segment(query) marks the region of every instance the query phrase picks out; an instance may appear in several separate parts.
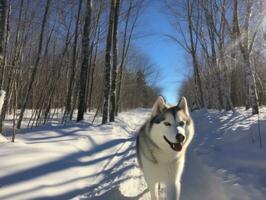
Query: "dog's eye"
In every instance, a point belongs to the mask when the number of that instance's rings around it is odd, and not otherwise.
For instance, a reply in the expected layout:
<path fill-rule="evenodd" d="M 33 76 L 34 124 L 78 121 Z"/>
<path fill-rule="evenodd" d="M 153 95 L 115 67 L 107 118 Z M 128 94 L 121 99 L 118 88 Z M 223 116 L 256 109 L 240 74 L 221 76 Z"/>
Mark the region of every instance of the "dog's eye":
<path fill-rule="evenodd" d="M 180 121 L 179 124 L 179 126 L 183 127 L 185 123 L 182 121 Z"/>
<path fill-rule="evenodd" d="M 171 126 L 171 123 L 167 122 L 164 122 L 164 125 L 169 126 Z"/>

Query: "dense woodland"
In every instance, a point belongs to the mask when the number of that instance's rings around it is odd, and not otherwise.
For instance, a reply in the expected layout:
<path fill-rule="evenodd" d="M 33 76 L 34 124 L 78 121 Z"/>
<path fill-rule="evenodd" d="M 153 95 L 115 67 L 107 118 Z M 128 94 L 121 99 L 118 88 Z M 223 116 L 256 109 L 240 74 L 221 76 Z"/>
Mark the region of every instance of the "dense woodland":
<path fill-rule="evenodd" d="M 8 114 L 16 113 L 13 118 L 17 128 L 21 128 L 21 122 L 24 117 L 25 110 L 32 109 L 29 125 L 34 126 L 44 124 L 50 121 L 58 109 L 63 113 L 62 122 L 73 119 L 83 120 L 84 112 L 94 110 L 99 115 L 103 114 L 103 123 L 113 120 L 119 111 L 139 107 L 149 107 L 161 90 L 149 80 L 157 77 L 157 72 L 150 60 L 134 46 L 135 37 L 141 37 L 141 33 L 135 32 L 147 1 L 139 0 L 107 0 L 25 0 L 0 0 L 0 41 L 1 64 L 0 69 L 0 89 L 6 90 L 6 96 L 1 115 L 1 130 L 3 121 Z M 72 113 L 77 109 L 77 119 Z"/>
<path fill-rule="evenodd" d="M 252 109 L 253 114 L 259 114 L 259 105 L 266 104 L 266 10 L 266 0 L 195 0 L 173 1 L 170 0 L 166 2 L 168 11 L 171 16 L 173 25 L 175 26 L 177 31 L 176 35 L 168 35 L 171 39 L 187 51 L 187 55 L 190 59 L 188 64 L 191 68 L 192 73 L 183 84 L 181 90 L 180 94 L 187 96 L 192 107 L 203 107 L 219 109 L 233 110 L 237 106 L 244 106 Z"/>
<path fill-rule="evenodd" d="M 133 41 L 144 36 L 140 32 L 139 24 L 146 7 L 153 1 L 132 0 L 0 0 L 0 89 L 6 90 L 6 96 L 0 119 L 0 132 L 4 120 L 8 114 L 13 115 L 14 127 L 20 128 L 26 110 L 30 109 L 32 114 L 29 120 L 29 126 L 36 126 L 44 124 L 53 119 L 54 113 L 59 110 L 63 113 L 61 121 L 74 120 L 83 120 L 85 112 L 94 110 L 96 115 L 102 115 L 102 123 L 113 121 L 118 112 L 138 107 L 151 107 L 155 99 L 161 92 L 157 85 L 153 84 L 158 77 L 158 71 L 147 56 L 137 49 Z M 259 105 L 266 103 L 266 27 L 265 19 L 266 2 L 262 0 L 164 0 L 160 2 L 163 8 L 176 32 L 170 35 L 162 35 L 186 50 L 191 73 L 183 83 L 179 94 L 187 97 L 191 107 L 196 108 L 205 107 L 210 108 L 232 110 L 237 106 L 245 106 L 252 109 L 253 114 L 259 113 Z"/>

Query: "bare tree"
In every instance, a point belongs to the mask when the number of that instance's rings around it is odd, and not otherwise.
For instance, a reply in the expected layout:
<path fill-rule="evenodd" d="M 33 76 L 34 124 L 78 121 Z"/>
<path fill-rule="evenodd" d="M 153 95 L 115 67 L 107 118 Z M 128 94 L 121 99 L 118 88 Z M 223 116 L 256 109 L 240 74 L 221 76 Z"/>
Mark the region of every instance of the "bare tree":
<path fill-rule="evenodd" d="M 250 61 L 250 54 L 252 50 L 255 38 L 257 34 L 258 29 L 254 31 L 250 37 L 250 33 L 249 26 L 252 7 L 254 2 L 251 0 L 246 0 L 245 3 L 246 4 L 245 9 L 244 22 L 242 30 L 239 26 L 237 29 L 236 28 L 238 37 L 240 50 L 243 57 L 244 67 L 245 71 L 246 87 L 246 108 L 248 109 L 251 104 L 252 108 L 252 113 L 255 114 L 259 114 L 258 99 L 256 84 L 254 73 Z M 238 21 L 238 4 L 237 0 L 234 0 L 234 19 Z M 235 23 L 238 24 L 240 23 Z"/>
<path fill-rule="evenodd" d="M 42 49 L 43 43 L 43 39 L 44 31 L 48 16 L 48 12 L 50 7 L 51 0 L 47 0 L 47 1 L 43 17 L 41 25 L 41 29 L 39 39 L 38 51 L 31 76 L 29 85 L 24 98 L 20 114 L 17 125 L 17 128 L 20 129 L 24 114 L 28 101 L 30 93 L 32 89 L 32 86 L 34 82 L 37 71 L 38 66 L 40 61 Z"/>
<path fill-rule="evenodd" d="M 110 87 L 110 82 L 111 64 L 111 56 L 112 40 L 114 24 L 114 19 L 116 3 L 116 0 L 112 0 L 110 9 L 109 20 L 107 37 L 106 42 L 105 61 L 105 79 L 104 94 L 103 111 L 102 122 L 103 124 L 107 123 L 109 110 L 109 105 Z"/>
<path fill-rule="evenodd" d="M 196 1 L 188 0 L 187 0 L 183 2 L 183 5 L 185 9 L 184 16 L 182 17 L 178 14 L 177 13 L 176 3 L 170 4 L 172 3 L 168 3 L 167 6 L 172 14 L 175 18 L 175 25 L 177 26 L 178 30 L 180 33 L 180 37 L 176 37 L 171 35 L 167 35 L 167 38 L 168 37 L 174 41 L 179 45 L 182 47 L 191 55 L 193 67 L 193 73 L 196 95 L 195 102 L 193 103 L 196 103 L 198 107 L 204 107 L 205 105 L 205 101 L 203 91 L 202 82 L 200 74 L 200 70 L 199 63 L 197 55 L 199 39 L 200 25 L 201 21 L 200 14 L 201 14 L 197 7 L 200 5 Z M 185 20 L 187 29 L 185 30 L 184 30 L 179 21 L 181 20 L 180 18 L 184 19 Z M 185 34 L 187 30 L 188 34 Z"/>
<path fill-rule="evenodd" d="M 66 104 L 65 109 L 64 118 L 70 114 L 71 110 L 72 96 L 74 83 L 75 73 L 76 64 L 77 48 L 78 35 L 79 27 L 80 16 L 82 4 L 82 0 L 79 0 L 78 9 L 75 26 L 74 44 L 73 45 L 72 59 L 70 75 L 68 86 Z M 69 116 L 70 120 L 72 118 Z"/>
<path fill-rule="evenodd" d="M 89 35 L 88 48 L 84 48 L 82 39 L 85 30 L 80 24 L 86 20 L 86 2 L 81 0 L 77 3 L 73 1 L 38 1 L 20 0 L 9 2 L 12 7 L 12 15 L 9 14 L 10 9 L 7 10 L 7 23 L 10 17 L 10 24 L 6 23 L 6 30 L 3 55 L 5 61 L 4 69 L 1 65 L 1 87 L 7 92 L 1 116 L 1 122 L 6 116 L 11 117 L 13 113 L 14 138 L 15 140 L 15 124 L 19 128 L 26 115 L 25 109 L 31 110 L 31 116 L 26 119 L 29 127 L 36 127 L 55 120 L 64 121 L 72 116 L 75 108 L 80 105 L 79 93 L 81 92 L 81 87 L 85 97 L 84 108 L 88 106 L 89 110 L 96 109 L 96 114 L 101 113 L 102 109 L 105 79 L 104 67 L 105 59 L 103 55 L 105 42 L 103 38 L 108 38 L 108 23 L 105 17 L 110 9 L 109 5 L 104 0 L 94 1 L 95 9 L 91 10 L 91 21 L 88 30 Z M 136 66 L 130 67 L 131 59 L 141 59 L 142 54 L 135 57 L 129 56 L 133 51 L 132 40 L 134 28 L 141 12 L 143 1 L 139 0 L 125 2 L 115 1 L 113 13 L 111 18 L 116 24 L 111 25 L 111 31 L 109 35 L 111 39 L 109 61 L 110 61 L 109 84 L 108 101 L 113 100 L 107 111 L 107 119 L 112 120 L 114 110 L 118 111 L 143 105 L 148 105 L 146 99 L 151 99 L 159 93 L 156 87 L 148 84 L 146 73 L 138 73 L 137 67 L 147 66 L 141 63 Z M 128 100 L 125 95 L 127 90 L 132 91 L 132 99 Z M 137 87 L 141 87 L 141 99 L 137 98 Z M 83 73 L 80 69 L 85 62 L 87 72 Z M 117 71 L 116 67 L 120 69 L 117 78 L 111 78 Z M 17 109 L 22 109 L 17 124 Z M 64 110 L 64 117 L 59 120 L 59 113 Z M 87 57 L 83 55 L 84 49 L 88 52 Z M 135 80 L 141 80 L 141 84 L 136 84 Z M 121 41 L 121 46 L 116 44 Z M 84 87 L 80 83 L 86 83 Z M 10 40 L 7 39 L 10 34 Z"/>
<path fill-rule="evenodd" d="M 118 115 L 118 112 L 121 104 L 121 100 L 120 95 L 121 97 L 121 92 L 123 73 L 124 67 L 128 53 L 132 38 L 134 30 L 136 27 L 137 22 L 139 18 L 142 6 L 144 1 L 137 2 L 137 5 L 133 5 L 133 1 L 129 1 L 127 10 L 125 16 L 125 24 L 123 32 L 122 48 L 121 59 L 118 71 L 117 83 L 116 96 L 116 106 L 115 115 Z M 133 12 L 135 6 L 136 11 L 135 14 Z M 132 23 L 130 27 L 130 21 L 132 18 Z"/>
<path fill-rule="evenodd" d="M 78 112 L 77 121 L 83 120 L 84 119 L 85 105 L 85 101 L 88 73 L 88 63 L 90 54 L 89 50 L 90 38 L 90 30 L 91 18 L 92 6 L 92 2 L 91 0 L 87 0 L 86 9 L 85 19 L 84 23 L 82 39 L 82 61 L 80 75 L 80 80 L 79 99 Z"/>
<path fill-rule="evenodd" d="M 234 110 L 235 105 L 243 105 L 243 100 L 247 106 L 251 105 L 254 114 L 258 112 L 258 90 L 256 84 L 260 82 L 258 77 L 256 77 L 256 67 L 250 60 L 254 52 L 253 49 L 256 38 L 261 35 L 260 28 L 266 12 L 261 9 L 264 5 L 260 1 L 246 0 L 241 2 L 241 8 L 237 7 L 240 1 L 236 0 L 232 1 L 223 0 L 221 1 L 211 0 L 207 1 L 199 0 L 187 0 L 180 3 L 171 0 L 167 0 L 166 4 L 177 22 L 178 32 L 178 37 L 168 36 L 175 41 L 191 55 L 192 61 L 194 82 L 196 95 L 189 95 L 194 97 L 192 101 L 199 99 L 199 102 L 204 101 L 207 107 L 230 110 Z M 186 83 L 182 85 L 187 88 L 192 88 Z M 188 29 L 183 28 L 187 23 Z M 253 12 L 259 13 L 254 16 Z M 191 81 L 191 77 L 187 81 Z M 246 88 L 242 87 L 246 84 Z M 241 9 L 240 15 L 238 14 Z"/>
<path fill-rule="evenodd" d="M 10 3 L 9 1 L 9 5 L 6 5 L 8 8 L 5 7 L 5 2 L 6 1 L 2 1 L 1 3 L 4 7 L 2 7 L 1 16 L 1 29 L 4 28 L 1 32 L 0 36 L 1 38 L 0 42 L 1 40 L 0 61 L 0 89 L 3 88 L 4 82 L 5 71 L 6 67 L 7 59 L 7 49 L 9 37 L 9 23 L 11 7 Z M 3 22 L 3 19 L 2 18 L 6 18 Z M 2 26 L 5 25 L 5 27 Z M 3 34 L 5 35 L 2 35 Z M 5 38 L 2 38 L 3 37 Z"/>
<path fill-rule="evenodd" d="M 2 68 L 3 63 L 3 59 L 4 55 L 3 56 L 4 51 L 5 33 L 6 26 L 7 10 L 7 0 L 1 0 L 0 3 L 0 63 Z"/>
<path fill-rule="evenodd" d="M 100 23 L 101 15 L 103 14 L 104 8 L 104 2 L 100 0 L 99 4 L 95 19 L 95 25 L 93 39 L 92 43 L 93 47 L 91 51 L 92 52 L 91 57 L 91 64 L 90 83 L 88 86 L 88 108 L 90 112 L 92 108 L 92 94 L 94 86 L 94 81 L 96 65 L 97 60 L 99 51 L 99 47 L 101 32 L 101 28 L 102 28 Z M 98 103 L 97 108 L 97 109 L 99 108 Z"/>
<path fill-rule="evenodd" d="M 115 119 L 116 100 L 116 90 L 117 74 L 118 56 L 117 38 L 118 26 L 119 14 L 120 0 L 116 0 L 115 11 L 114 15 L 113 34 L 113 42 L 112 40 L 113 46 L 113 61 L 111 77 L 112 78 L 111 82 L 110 99 L 110 109 L 109 118 L 110 122 L 113 122 Z"/>

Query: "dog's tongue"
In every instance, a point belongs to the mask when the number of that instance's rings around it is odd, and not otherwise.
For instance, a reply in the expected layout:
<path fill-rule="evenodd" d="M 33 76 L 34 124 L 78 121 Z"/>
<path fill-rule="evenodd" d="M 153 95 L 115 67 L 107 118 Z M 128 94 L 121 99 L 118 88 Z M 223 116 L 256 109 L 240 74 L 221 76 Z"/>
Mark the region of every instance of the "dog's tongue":
<path fill-rule="evenodd" d="M 181 151 L 182 149 L 182 144 L 180 143 L 176 143 L 172 145 L 172 148 L 176 151 Z"/>

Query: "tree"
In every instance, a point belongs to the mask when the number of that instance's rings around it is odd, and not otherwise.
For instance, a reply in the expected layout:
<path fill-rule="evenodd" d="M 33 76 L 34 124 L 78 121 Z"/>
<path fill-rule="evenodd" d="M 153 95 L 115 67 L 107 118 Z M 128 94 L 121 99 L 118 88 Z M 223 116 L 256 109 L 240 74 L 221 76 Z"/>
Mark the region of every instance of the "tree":
<path fill-rule="evenodd" d="M 195 103 L 196 103 L 198 107 L 204 107 L 205 105 L 205 101 L 203 91 L 202 82 L 200 74 L 200 70 L 199 63 L 197 56 L 199 38 L 197 34 L 199 33 L 200 25 L 201 21 L 200 16 L 200 12 L 197 7 L 198 6 L 197 2 L 194 2 L 190 0 L 183 1 L 185 10 L 183 18 L 185 19 L 185 25 L 186 29 L 184 30 L 179 21 L 179 17 L 175 18 L 176 25 L 178 28 L 179 33 L 180 31 L 180 35 L 181 36 L 177 37 L 171 35 L 167 35 L 170 39 L 174 41 L 184 49 L 191 55 L 193 68 L 194 85 L 196 93 Z M 167 5 L 173 16 L 174 16 L 179 16 L 175 13 L 178 12 L 175 7 L 176 5 L 175 3 L 173 4 L 167 4 Z M 185 33 L 187 30 L 188 34 Z"/>
<path fill-rule="evenodd" d="M 2 89 L 3 85 L 4 77 L 5 64 L 4 57 L 4 50 L 7 38 L 5 36 L 6 32 L 7 16 L 7 0 L 0 0 L 0 70 L 1 70 L 0 72 L 2 72 L 0 82 L 0 89 Z M 0 91 L 0 132 L 2 132 L 2 123 L 4 118 L 2 112 L 3 114 L 2 109 L 4 102 L 8 102 L 7 101 L 5 98 L 5 91 L 1 90 Z M 4 107 L 3 111 L 5 109 Z"/>
<path fill-rule="evenodd" d="M 83 30 L 82 43 L 82 61 L 80 75 L 80 82 L 79 99 L 78 112 L 77 121 L 83 120 L 84 119 L 85 105 L 85 100 L 88 74 L 88 63 L 90 54 L 89 50 L 90 38 L 90 28 L 91 20 L 92 4 L 91 0 L 87 0 L 86 12 Z"/>
<path fill-rule="evenodd" d="M 27 91 L 26 90 L 25 98 L 24 98 L 20 114 L 17 126 L 18 129 L 20 129 L 24 114 L 28 101 L 30 93 L 32 89 L 33 83 L 34 83 L 37 71 L 41 57 L 41 55 L 43 44 L 43 39 L 44 31 L 48 16 L 48 12 L 50 7 L 51 0 L 47 0 L 43 17 L 41 25 L 41 27 L 39 39 L 38 50 L 35 62 L 33 67 L 33 71 L 32 71 L 30 80 Z"/>
<path fill-rule="evenodd" d="M 111 64 L 111 53 L 113 33 L 114 23 L 114 18 L 116 6 L 116 0 L 112 0 L 110 10 L 109 18 L 108 31 L 106 41 L 105 60 L 105 67 L 104 90 L 104 98 L 103 107 L 102 122 L 103 124 L 107 123 L 109 110 L 109 105 L 110 87 L 110 82 Z"/>
<path fill-rule="evenodd" d="M 115 118 L 116 100 L 116 92 L 117 74 L 118 56 L 117 38 L 119 14 L 120 0 L 116 0 L 115 13 L 114 12 L 113 36 L 112 40 L 113 46 L 113 61 L 111 77 L 112 77 L 111 81 L 110 100 L 110 113 L 109 118 L 110 122 L 113 122 Z"/>
<path fill-rule="evenodd" d="M 234 110 L 234 106 L 242 106 L 244 103 L 247 107 L 251 106 L 253 114 L 258 113 L 258 91 L 257 84 L 260 83 L 261 76 L 256 73 L 257 66 L 253 63 L 251 63 L 251 59 L 255 56 L 254 46 L 257 37 L 263 38 L 261 28 L 262 22 L 265 18 L 265 6 L 263 1 L 246 0 L 242 1 L 235 0 L 231 1 L 225 0 L 218 1 L 214 0 L 205 1 L 201 0 L 188 0 L 178 3 L 173 0 L 168 0 L 166 4 L 176 22 L 178 30 L 178 37 L 168 36 L 175 41 L 190 54 L 193 68 L 193 76 L 189 78 L 183 86 L 186 88 L 192 88 L 187 81 L 194 79 L 195 89 L 196 95 L 188 95 L 193 98 L 192 102 L 197 101 L 199 97 L 199 102 L 203 102 L 209 108 Z M 241 1 L 241 7 L 237 6 Z M 183 28 L 187 25 L 187 29 Z M 246 84 L 246 88 L 242 87 Z M 257 43 L 256 47 L 260 46 Z M 182 89 L 183 93 L 186 90 Z"/>
<path fill-rule="evenodd" d="M 3 64 L 4 50 L 5 34 L 6 26 L 7 10 L 7 0 L 0 0 L 0 64 L 1 68 Z"/>
<path fill-rule="evenodd" d="M 78 39 L 80 15 L 82 4 L 82 0 L 79 0 L 78 10 L 76 20 L 75 26 L 74 41 L 72 55 L 72 59 L 70 75 L 68 86 L 66 104 L 65 109 L 64 118 L 69 115 L 70 115 L 71 110 L 72 96 L 74 83 L 75 75 L 76 62 L 77 50 L 77 43 Z M 73 116 L 69 116 L 70 120 L 72 117 Z"/>
<path fill-rule="evenodd" d="M 8 42 L 5 39 L 6 32 L 7 16 L 7 0 L 0 0 L 0 72 L 2 72 L 2 74 L 0 76 L 0 89 L 2 88 L 4 79 L 4 71 L 5 67 L 4 56 L 5 42 Z"/>
<path fill-rule="evenodd" d="M 250 31 L 249 26 L 252 7 L 254 2 L 251 0 L 246 0 L 245 3 L 245 8 L 244 21 L 243 28 L 238 27 L 236 30 L 237 30 L 237 38 L 238 36 L 240 50 L 243 57 L 245 75 L 246 83 L 246 108 L 248 109 L 251 104 L 253 114 L 257 114 L 259 113 L 258 100 L 257 89 L 256 84 L 255 77 L 250 61 L 250 54 L 252 50 L 256 35 L 257 35 L 258 29 L 257 30 L 256 28 L 254 32 L 250 34 Z M 238 21 L 238 0 L 234 0 L 234 19 Z M 260 19 L 258 24 L 262 23 Z M 236 24 L 240 24 L 237 21 Z"/>
<path fill-rule="evenodd" d="M 120 99 L 121 94 L 122 82 L 124 67 L 128 53 L 132 38 L 134 30 L 136 26 L 140 13 L 144 1 L 139 1 L 135 2 L 138 4 L 134 5 L 133 6 L 133 1 L 129 1 L 127 10 L 125 16 L 125 24 L 123 32 L 122 47 L 121 59 L 118 71 L 117 83 L 116 96 L 116 102 L 115 115 L 118 115 L 119 108 L 121 108 L 121 97 Z M 132 23 L 130 26 L 130 21 L 132 17 Z M 134 7 L 136 11 L 134 15 Z"/>

